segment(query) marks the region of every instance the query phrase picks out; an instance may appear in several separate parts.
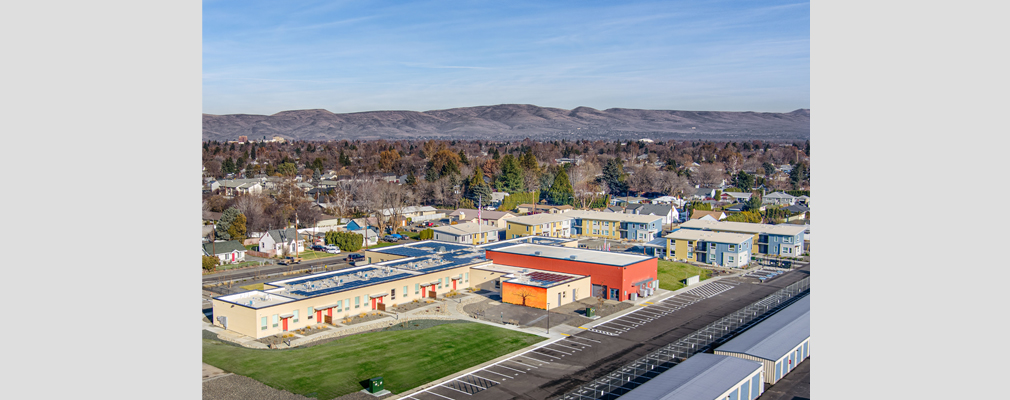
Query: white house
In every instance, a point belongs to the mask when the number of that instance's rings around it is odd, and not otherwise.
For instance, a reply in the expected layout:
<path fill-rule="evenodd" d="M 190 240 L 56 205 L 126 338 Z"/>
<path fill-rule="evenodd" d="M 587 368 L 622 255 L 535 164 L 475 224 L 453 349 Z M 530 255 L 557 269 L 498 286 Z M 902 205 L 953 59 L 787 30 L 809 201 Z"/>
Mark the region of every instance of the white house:
<path fill-rule="evenodd" d="M 261 237 L 259 241 L 259 251 L 266 253 L 272 256 L 292 254 L 304 252 L 304 247 L 305 239 L 302 235 L 298 234 L 294 228 L 290 228 L 282 230 L 271 230 Z"/>
<path fill-rule="evenodd" d="M 762 204 L 783 205 L 795 205 L 797 198 L 786 193 L 780 192 L 773 192 L 775 193 L 767 194 L 762 200 Z"/>
<path fill-rule="evenodd" d="M 378 236 L 374 230 L 368 229 L 361 229 L 357 230 L 351 230 L 347 232 L 362 235 L 363 237 L 363 241 L 362 246 L 372 246 L 378 244 Z"/>
<path fill-rule="evenodd" d="M 247 249 L 234 239 L 230 241 L 220 241 L 212 243 L 203 243 L 203 252 L 205 256 L 217 256 L 221 264 L 241 262 L 245 260 L 245 254 Z"/>

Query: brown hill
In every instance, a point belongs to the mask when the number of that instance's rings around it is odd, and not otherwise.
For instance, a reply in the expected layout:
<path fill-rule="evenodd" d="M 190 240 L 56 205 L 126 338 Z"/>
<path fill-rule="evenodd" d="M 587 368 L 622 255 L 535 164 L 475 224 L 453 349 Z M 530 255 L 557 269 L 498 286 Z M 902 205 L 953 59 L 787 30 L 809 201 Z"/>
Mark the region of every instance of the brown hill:
<path fill-rule="evenodd" d="M 203 114 L 203 140 L 234 140 L 243 135 L 255 140 L 277 136 L 296 140 L 385 139 L 459 139 L 516 140 L 528 137 L 535 140 L 582 139 L 606 139 L 700 140 L 804 140 L 809 138 L 809 109 L 802 109 L 787 113 L 650 110 L 613 108 L 602 111 L 587 107 L 578 107 L 572 110 L 516 104 L 469 107 L 421 112 L 411 111 L 379 111 L 339 114 L 320 109 L 286 111 L 267 116 L 243 114 L 219 115 Z"/>

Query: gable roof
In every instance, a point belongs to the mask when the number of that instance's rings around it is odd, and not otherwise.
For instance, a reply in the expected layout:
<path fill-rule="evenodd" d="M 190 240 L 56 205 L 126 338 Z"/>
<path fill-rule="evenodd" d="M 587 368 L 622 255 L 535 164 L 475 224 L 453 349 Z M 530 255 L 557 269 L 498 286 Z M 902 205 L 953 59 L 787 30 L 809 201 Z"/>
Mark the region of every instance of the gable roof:
<path fill-rule="evenodd" d="M 515 218 L 515 215 L 509 212 L 503 211 L 498 211 L 480 210 L 481 218 L 485 220 L 496 220 L 511 216 Z M 465 219 L 471 219 L 476 218 L 478 214 L 478 210 L 474 209 L 465 209 L 461 208 L 454 211 L 447 216 L 459 216 Z"/>
<path fill-rule="evenodd" d="M 693 210 L 690 219 L 699 219 L 705 216 L 710 216 L 715 219 L 720 219 L 725 218 L 724 212 L 720 211 L 711 211 L 697 210 Z"/>
<path fill-rule="evenodd" d="M 799 204 L 795 204 L 797 205 L 791 205 L 787 207 L 784 207 L 783 209 L 790 212 L 799 213 L 809 211 L 809 208 Z"/>
<path fill-rule="evenodd" d="M 805 340 L 810 337 L 810 296 L 808 295 L 785 308 L 726 343 L 716 349 L 716 351 L 746 354 L 759 358 L 775 361 L 781 358 Z"/>
<path fill-rule="evenodd" d="M 228 241 L 223 241 L 212 243 L 202 243 L 204 254 L 209 255 L 215 255 L 231 253 L 233 251 L 237 251 L 244 252 L 248 250 L 236 240 L 232 240 Z"/>
<path fill-rule="evenodd" d="M 773 192 L 775 193 L 768 194 L 763 198 L 767 199 L 795 199 L 795 197 L 786 193 L 782 192 Z"/>
<path fill-rule="evenodd" d="M 762 369 L 762 365 L 758 362 L 734 357 L 704 353 L 699 353 L 632 390 L 623 396 L 634 399 L 679 400 L 718 399 L 722 394 L 735 388 L 737 384 L 751 376 Z"/>
<path fill-rule="evenodd" d="M 673 212 L 674 208 L 671 204 L 645 204 L 638 207 L 638 214 L 643 215 L 650 215 L 666 216 Z"/>
<path fill-rule="evenodd" d="M 296 236 L 297 236 L 299 241 L 304 240 L 304 235 L 298 235 L 296 229 L 292 228 L 272 230 L 268 231 L 268 233 L 274 241 L 276 243 L 284 243 L 295 240 Z"/>

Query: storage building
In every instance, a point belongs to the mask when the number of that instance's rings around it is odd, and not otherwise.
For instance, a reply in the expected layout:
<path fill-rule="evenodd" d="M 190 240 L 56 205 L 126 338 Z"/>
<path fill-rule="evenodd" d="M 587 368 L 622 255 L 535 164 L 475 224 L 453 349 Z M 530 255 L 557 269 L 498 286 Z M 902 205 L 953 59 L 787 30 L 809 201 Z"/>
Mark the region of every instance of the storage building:
<path fill-rule="evenodd" d="M 631 399 L 680 400 L 752 400 L 763 394 L 762 366 L 760 363 L 727 356 L 699 353 L 620 397 Z"/>
<path fill-rule="evenodd" d="M 731 356 L 763 363 L 764 380 L 772 385 L 809 356 L 810 324 L 810 296 L 808 295 L 747 330 L 725 344 L 715 349 L 715 354 Z"/>

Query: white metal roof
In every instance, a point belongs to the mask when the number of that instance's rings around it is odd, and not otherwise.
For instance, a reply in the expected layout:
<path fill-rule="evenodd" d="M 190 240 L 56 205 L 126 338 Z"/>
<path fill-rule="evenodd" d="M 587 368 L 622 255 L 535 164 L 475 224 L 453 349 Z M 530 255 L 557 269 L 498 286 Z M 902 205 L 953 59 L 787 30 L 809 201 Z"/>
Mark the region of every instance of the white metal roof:
<path fill-rule="evenodd" d="M 715 400 L 720 396 L 738 386 L 740 382 L 752 376 L 763 369 L 762 363 L 733 357 L 703 353 L 699 353 L 680 364 L 655 377 L 622 396 L 622 398 L 637 399 L 672 400 Z"/>
<path fill-rule="evenodd" d="M 656 257 L 627 254 L 615 253 L 603 251 L 531 244 L 518 244 L 518 245 L 492 250 L 486 250 L 489 252 L 496 252 L 525 255 L 574 261 L 619 266 L 623 266 L 655 258 Z M 575 256 L 574 260 L 570 256 Z"/>
<path fill-rule="evenodd" d="M 665 238 L 678 240 L 703 240 L 709 242 L 713 242 L 739 244 L 753 238 L 751 234 L 745 234 L 722 232 L 705 231 L 692 229 L 679 229 L 663 237 Z"/>
<path fill-rule="evenodd" d="M 808 295 L 749 329 L 737 337 L 716 349 L 716 351 L 738 353 L 745 354 L 768 360 L 775 361 L 781 358 L 805 340 L 810 337 L 810 296 Z"/>
<path fill-rule="evenodd" d="M 708 229 L 714 231 L 735 232 L 755 234 L 762 233 L 793 236 L 802 232 L 806 229 L 801 225 L 783 224 L 779 225 L 761 224 L 740 222 L 718 221 L 690 220 L 680 225 L 681 228 L 698 229 Z"/>
<path fill-rule="evenodd" d="M 430 228 L 434 231 L 459 236 L 472 234 L 476 234 L 479 232 L 491 232 L 503 230 L 495 225 L 490 225 L 473 223 L 462 223 L 462 224 L 443 226 Z"/>

